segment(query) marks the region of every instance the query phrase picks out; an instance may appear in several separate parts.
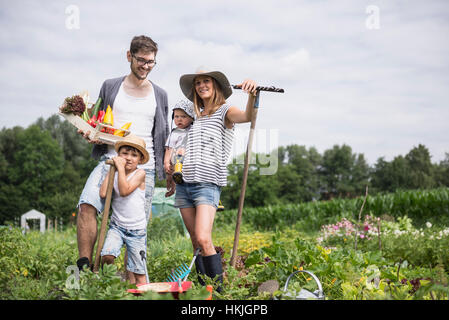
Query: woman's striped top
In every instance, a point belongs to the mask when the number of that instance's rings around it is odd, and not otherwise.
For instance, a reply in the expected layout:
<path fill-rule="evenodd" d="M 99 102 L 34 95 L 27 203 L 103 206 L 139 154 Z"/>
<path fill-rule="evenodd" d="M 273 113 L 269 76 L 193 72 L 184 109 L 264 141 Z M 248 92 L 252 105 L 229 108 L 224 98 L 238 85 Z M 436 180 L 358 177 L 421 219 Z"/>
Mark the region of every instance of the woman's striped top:
<path fill-rule="evenodd" d="M 234 128 L 228 129 L 225 126 L 225 116 L 230 106 L 224 104 L 211 115 L 207 116 L 196 117 L 194 123 L 189 131 L 185 156 L 183 164 L 183 180 L 188 183 L 208 182 L 213 183 L 219 186 L 226 186 L 227 182 L 227 169 L 226 164 L 231 152 L 233 142 Z"/>

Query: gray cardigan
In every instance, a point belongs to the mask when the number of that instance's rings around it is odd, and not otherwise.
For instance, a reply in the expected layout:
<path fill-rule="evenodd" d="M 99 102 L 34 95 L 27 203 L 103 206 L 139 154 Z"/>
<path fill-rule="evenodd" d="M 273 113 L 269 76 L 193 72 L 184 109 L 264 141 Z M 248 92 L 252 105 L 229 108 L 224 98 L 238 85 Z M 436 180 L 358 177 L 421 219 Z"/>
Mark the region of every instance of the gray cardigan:
<path fill-rule="evenodd" d="M 165 145 L 169 132 L 169 128 L 167 119 L 168 109 L 168 100 L 166 91 L 150 81 L 154 89 L 156 101 L 156 110 L 152 132 L 155 160 L 156 173 L 159 180 L 165 179 L 165 172 L 163 166 L 163 162 L 165 149 Z M 121 84 L 126 76 L 105 80 L 102 86 L 99 95 L 102 99 L 100 110 L 105 110 L 109 104 L 113 110 L 113 104 Z M 101 145 L 94 145 L 92 152 L 92 157 L 97 160 L 104 154 L 107 152 L 107 147 L 106 143 Z"/>

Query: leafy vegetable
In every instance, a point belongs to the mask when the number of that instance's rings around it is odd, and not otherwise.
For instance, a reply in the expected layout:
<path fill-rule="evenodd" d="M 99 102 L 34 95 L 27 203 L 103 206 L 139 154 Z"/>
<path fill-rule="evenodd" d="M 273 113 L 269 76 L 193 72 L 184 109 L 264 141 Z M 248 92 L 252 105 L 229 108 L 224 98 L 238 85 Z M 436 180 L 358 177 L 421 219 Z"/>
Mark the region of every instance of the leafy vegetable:
<path fill-rule="evenodd" d="M 74 115 L 81 116 L 85 110 L 86 106 L 82 97 L 78 95 L 75 95 L 71 97 L 67 97 L 64 101 L 63 105 L 59 108 L 60 112 L 65 113 L 73 113 Z"/>

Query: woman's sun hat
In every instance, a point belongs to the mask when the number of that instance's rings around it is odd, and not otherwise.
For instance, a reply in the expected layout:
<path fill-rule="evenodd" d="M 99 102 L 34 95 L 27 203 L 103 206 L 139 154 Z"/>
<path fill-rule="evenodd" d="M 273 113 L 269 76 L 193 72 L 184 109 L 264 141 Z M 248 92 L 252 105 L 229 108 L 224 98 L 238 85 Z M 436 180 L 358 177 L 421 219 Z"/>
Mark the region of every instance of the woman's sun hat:
<path fill-rule="evenodd" d="M 115 149 L 118 154 L 120 147 L 125 146 L 130 146 L 135 148 L 141 152 L 143 156 L 143 159 L 141 159 L 140 164 L 143 164 L 149 161 L 149 154 L 147 150 L 146 151 L 146 146 L 145 141 L 141 138 L 135 135 L 131 134 L 127 135 L 123 140 L 116 141 L 115 144 Z"/>
<path fill-rule="evenodd" d="M 193 74 L 185 74 L 181 76 L 179 81 L 181 89 L 185 96 L 191 101 L 193 101 L 193 94 L 194 78 L 200 75 L 204 76 L 208 76 L 213 78 L 216 80 L 220 87 L 225 99 L 232 95 L 232 91 L 231 86 L 226 76 L 222 72 L 218 71 L 208 71 L 206 67 L 201 67 Z"/>

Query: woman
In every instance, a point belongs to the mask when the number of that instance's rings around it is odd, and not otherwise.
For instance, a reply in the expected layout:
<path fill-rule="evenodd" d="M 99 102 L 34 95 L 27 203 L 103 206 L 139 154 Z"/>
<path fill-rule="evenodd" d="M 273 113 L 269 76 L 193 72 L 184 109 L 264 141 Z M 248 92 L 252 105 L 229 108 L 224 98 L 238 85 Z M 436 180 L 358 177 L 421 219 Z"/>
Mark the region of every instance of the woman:
<path fill-rule="evenodd" d="M 200 246 L 202 254 L 197 257 L 195 264 L 198 273 L 214 279 L 218 274 L 218 281 L 222 283 L 222 271 L 221 256 L 215 250 L 212 240 L 212 232 L 213 224 L 220 197 L 221 189 L 227 183 L 227 172 L 226 163 L 230 155 L 233 139 L 234 124 L 247 122 L 251 121 L 252 106 L 247 106 L 246 111 L 241 111 L 238 107 L 226 105 L 226 100 L 232 93 L 231 87 L 228 80 L 224 74 L 218 71 L 207 72 L 201 69 L 194 74 L 186 74 L 180 77 L 180 86 L 185 96 L 194 103 L 195 120 L 189 132 L 183 168 L 183 175 L 184 183 L 176 186 L 175 207 L 180 208 L 181 214 L 191 239 L 194 250 Z M 252 80 L 245 80 L 242 84 L 242 90 L 251 94 L 255 93 L 256 83 Z M 204 281 L 199 277 L 200 283 L 204 285 Z M 218 286 L 216 290 L 220 292 L 222 287 Z"/>

